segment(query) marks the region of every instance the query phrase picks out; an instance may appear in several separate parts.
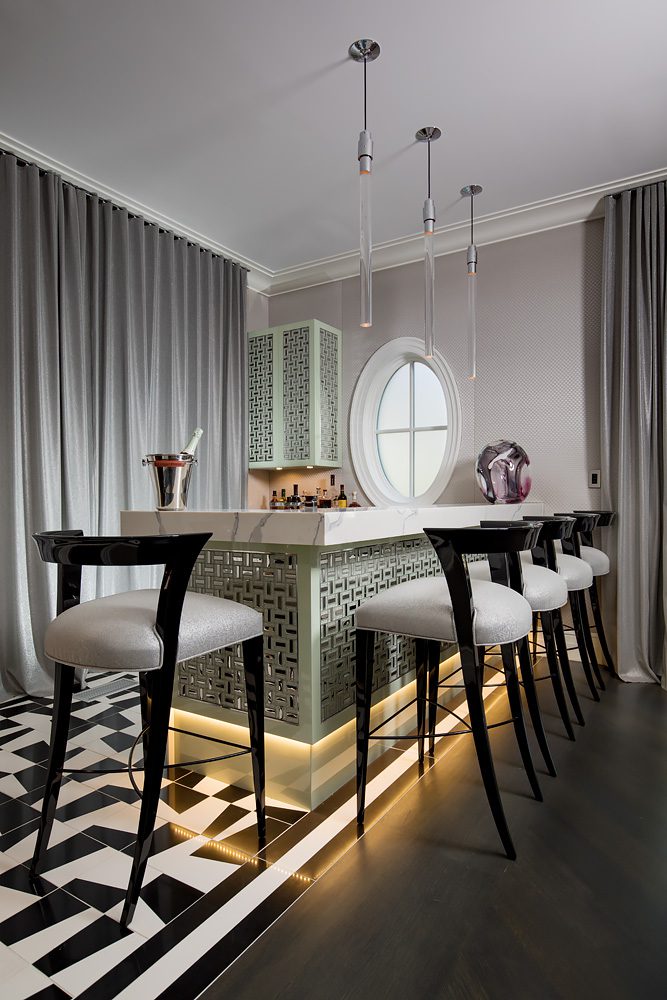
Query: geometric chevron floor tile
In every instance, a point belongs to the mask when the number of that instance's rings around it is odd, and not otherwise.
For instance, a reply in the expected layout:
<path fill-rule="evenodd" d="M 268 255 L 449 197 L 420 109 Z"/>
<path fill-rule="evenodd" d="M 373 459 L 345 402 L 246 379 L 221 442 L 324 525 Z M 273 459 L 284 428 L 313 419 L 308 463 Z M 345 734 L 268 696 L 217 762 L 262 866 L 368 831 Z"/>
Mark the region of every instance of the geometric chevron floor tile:
<path fill-rule="evenodd" d="M 119 925 L 139 817 L 140 799 L 122 768 L 139 731 L 139 693 L 132 689 L 74 700 L 66 766 L 104 773 L 67 775 L 62 786 L 51 837 L 41 876 L 31 881 L 28 869 L 35 843 L 46 772 L 51 716 L 50 699 L 22 697 L 0 704 L 0 966 L 2 970 L 2 1000 L 81 998 L 88 1000 L 152 1000 L 166 994 L 175 1000 L 193 1000 L 356 841 L 355 796 L 351 781 L 311 813 L 267 799 L 267 841 L 257 844 L 253 793 L 184 768 L 170 769 L 163 781 L 156 826 L 140 899 L 129 931 Z M 404 742 L 404 753 L 391 749 L 369 767 L 366 829 L 375 823 L 397 797 L 421 777 L 413 745 Z M 104 689 L 110 677 L 99 673 L 92 683 Z M 439 740 L 435 759 L 444 751 Z"/>

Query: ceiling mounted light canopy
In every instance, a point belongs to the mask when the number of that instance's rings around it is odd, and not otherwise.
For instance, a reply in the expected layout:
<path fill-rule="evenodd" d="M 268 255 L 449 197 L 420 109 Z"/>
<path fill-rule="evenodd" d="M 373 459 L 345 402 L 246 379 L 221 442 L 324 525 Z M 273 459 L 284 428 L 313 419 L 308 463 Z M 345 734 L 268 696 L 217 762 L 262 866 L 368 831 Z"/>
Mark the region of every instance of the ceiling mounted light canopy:
<path fill-rule="evenodd" d="M 435 283 L 434 260 L 434 233 L 436 216 L 435 205 L 431 195 L 431 143 L 441 137 L 441 130 L 434 126 L 421 128 L 415 135 L 416 140 L 427 144 L 427 196 L 424 202 L 423 216 L 425 278 L 425 359 L 433 358 L 434 340 L 434 291 Z"/>
<path fill-rule="evenodd" d="M 348 51 L 351 58 L 358 62 L 363 62 L 364 73 L 363 80 L 363 128 L 359 135 L 358 152 L 360 183 L 360 281 L 361 287 L 360 326 L 366 328 L 372 326 L 372 270 L 371 265 L 372 247 L 371 224 L 371 175 L 373 155 L 373 143 L 371 134 L 367 127 L 367 63 L 376 60 L 380 53 L 380 45 L 371 39 L 359 39 L 351 44 Z"/>
<path fill-rule="evenodd" d="M 471 184 L 461 188 L 461 196 L 470 198 L 470 242 L 467 251 L 468 299 L 468 377 L 471 381 L 476 379 L 476 338 L 477 286 L 477 249 L 474 242 L 474 198 L 482 192 L 482 186 L 475 184 Z"/>

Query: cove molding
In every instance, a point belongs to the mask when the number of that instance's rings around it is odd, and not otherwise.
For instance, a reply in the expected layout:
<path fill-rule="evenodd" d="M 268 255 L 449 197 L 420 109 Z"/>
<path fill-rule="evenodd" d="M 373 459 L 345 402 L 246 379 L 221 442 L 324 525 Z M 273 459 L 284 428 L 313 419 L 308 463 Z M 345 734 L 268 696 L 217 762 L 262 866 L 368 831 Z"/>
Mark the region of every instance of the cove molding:
<path fill-rule="evenodd" d="M 0 147 L 19 157 L 58 174 L 65 180 L 113 202 L 146 219 L 220 255 L 234 260 L 248 269 L 248 288 L 254 291 L 269 296 L 359 276 L 359 251 L 354 250 L 289 267 L 275 270 L 243 256 L 208 236 L 198 232 L 4 133 L 0 132 Z M 667 166 L 656 170 L 616 180 L 475 218 L 476 245 L 483 246 L 603 217 L 603 200 L 605 195 L 667 179 Z M 379 271 L 420 261 L 423 257 L 423 236 L 420 232 L 375 245 L 373 249 L 373 270 Z M 434 234 L 436 257 L 463 250 L 468 244 L 469 224 L 467 220 L 437 228 Z"/>

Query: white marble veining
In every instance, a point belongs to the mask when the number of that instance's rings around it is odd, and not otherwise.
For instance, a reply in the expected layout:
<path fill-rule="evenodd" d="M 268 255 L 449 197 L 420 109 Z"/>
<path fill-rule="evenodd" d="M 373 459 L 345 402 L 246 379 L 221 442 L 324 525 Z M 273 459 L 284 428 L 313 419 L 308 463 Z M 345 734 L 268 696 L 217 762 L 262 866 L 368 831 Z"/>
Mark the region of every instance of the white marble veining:
<path fill-rule="evenodd" d="M 121 534 L 158 534 L 206 531 L 211 533 L 215 541 L 231 543 L 340 547 L 370 541 L 420 535 L 425 527 L 461 527 L 479 524 L 480 520 L 519 520 L 525 515 L 539 515 L 545 512 L 542 502 L 526 502 L 509 506 L 495 506 L 487 504 L 448 505 L 419 508 L 397 507 L 299 512 L 255 510 L 231 511 L 121 511 Z"/>

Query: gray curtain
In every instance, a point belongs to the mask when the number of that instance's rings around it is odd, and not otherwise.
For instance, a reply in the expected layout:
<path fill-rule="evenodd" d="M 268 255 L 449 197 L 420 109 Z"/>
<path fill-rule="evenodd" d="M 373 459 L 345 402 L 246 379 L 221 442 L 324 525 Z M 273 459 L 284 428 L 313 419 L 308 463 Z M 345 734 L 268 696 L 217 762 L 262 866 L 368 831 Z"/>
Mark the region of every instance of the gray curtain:
<path fill-rule="evenodd" d="M 5 154 L 0 156 L 0 320 L 2 332 L 0 430 L 5 469 L 6 515 L 0 524 L 0 542 L 5 558 L 5 584 L 0 601 L 0 692 L 48 693 L 52 683 L 49 665 L 42 657 L 41 636 L 55 606 L 55 573 L 39 561 L 30 533 L 43 528 L 80 527 L 91 533 L 118 534 L 120 509 L 153 507 L 152 486 L 140 459 L 148 452 L 178 450 L 197 424 L 205 428 L 191 485 L 190 508 L 213 509 L 245 506 L 247 468 L 245 270 L 88 193 Z M 85 577 L 84 599 L 148 582 L 138 571 L 104 569 Z"/>
<path fill-rule="evenodd" d="M 663 182 L 605 198 L 601 411 L 602 475 L 603 503 L 618 511 L 618 526 L 610 533 L 609 546 L 614 572 L 608 582 L 605 597 L 616 641 L 617 665 L 621 678 L 627 681 L 658 681 L 667 687 L 666 650 L 666 547 L 667 509 L 665 404 L 667 399 L 666 341 L 667 337 L 667 231 L 666 204 L 667 185 Z"/>

